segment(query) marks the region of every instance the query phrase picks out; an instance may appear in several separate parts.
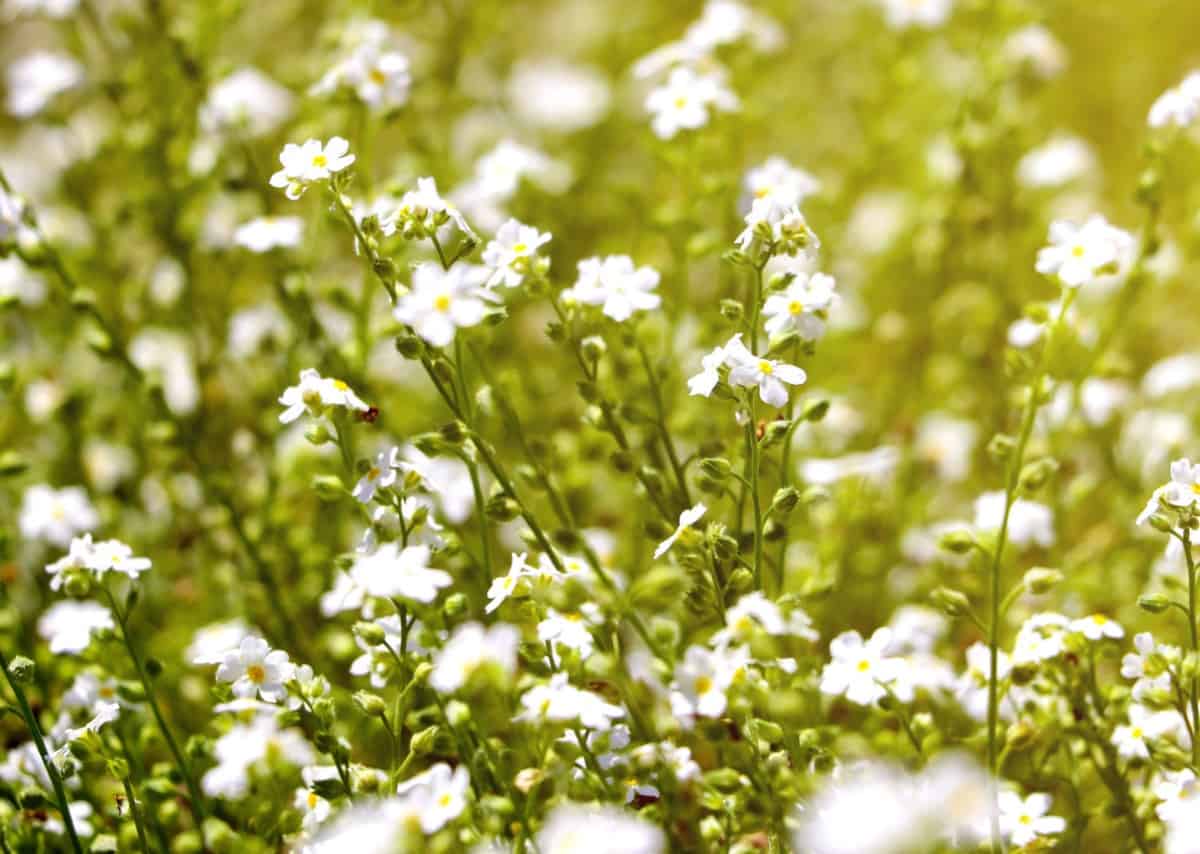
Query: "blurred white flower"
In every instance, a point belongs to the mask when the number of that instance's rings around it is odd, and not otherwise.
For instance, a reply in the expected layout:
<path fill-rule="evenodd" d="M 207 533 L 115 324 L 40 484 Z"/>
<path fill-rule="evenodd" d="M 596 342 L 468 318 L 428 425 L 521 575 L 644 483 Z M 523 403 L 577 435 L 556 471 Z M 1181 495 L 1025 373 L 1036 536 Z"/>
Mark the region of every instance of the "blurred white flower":
<path fill-rule="evenodd" d="M 70 56 L 43 51 L 36 51 L 11 62 L 7 70 L 8 109 L 11 114 L 19 118 L 27 118 L 42 112 L 57 95 L 81 85 L 84 79 L 84 67 Z"/>

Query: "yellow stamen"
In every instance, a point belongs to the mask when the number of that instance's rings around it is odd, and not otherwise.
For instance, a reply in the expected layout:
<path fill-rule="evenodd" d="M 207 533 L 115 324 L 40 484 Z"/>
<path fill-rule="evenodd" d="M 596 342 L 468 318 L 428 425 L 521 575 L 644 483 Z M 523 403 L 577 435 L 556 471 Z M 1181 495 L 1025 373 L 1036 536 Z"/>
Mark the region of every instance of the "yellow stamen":
<path fill-rule="evenodd" d="M 433 303 L 435 310 L 444 313 L 449 310 L 451 303 L 450 297 L 443 294 L 436 297 Z"/>
<path fill-rule="evenodd" d="M 769 375 L 773 373 L 773 364 L 769 361 L 764 359 L 759 361 L 758 365 L 759 371 L 763 374 Z"/>

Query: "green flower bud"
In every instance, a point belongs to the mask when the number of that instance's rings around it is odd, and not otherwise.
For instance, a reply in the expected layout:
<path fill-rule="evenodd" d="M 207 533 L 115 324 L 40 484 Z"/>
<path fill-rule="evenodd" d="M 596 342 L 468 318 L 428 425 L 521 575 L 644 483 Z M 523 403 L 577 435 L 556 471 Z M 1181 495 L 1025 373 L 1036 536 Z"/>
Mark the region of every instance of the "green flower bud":
<path fill-rule="evenodd" d="M 354 624 L 352 629 L 355 635 L 368 645 L 381 645 L 386 639 L 386 634 L 383 628 L 374 622 L 361 621 Z"/>
<path fill-rule="evenodd" d="M 765 427 L 762 438 L 759 441 L 760 447 L 765 449 L 773 446 L 783 441 L 787 436 L 791 427 L 791 422 L 787 420 L 777 420 L 769 422 Z"/>
<path fill-rule="evenodd" d="M 13 476 L 18 475 L 27 470 L 29 464 L 27 460 L 15 451 L 8 450 L 0 454 L 0 477 Z"/>
<path fill-rule="evenodd" d="M 403 358 L 415 360 L 420 358 L 424 352 L 424 344 L 418 336 L 406 330 L 396 336 L 394 344 L 396 350 Z"/>
<path fill-rule="evenodd" d="M 1138 606 L 1143 610 L 1153 614 L 1157 614 L 1165 612 L 1170 606 L 1170 601 L 1168 597 L 1162 594 L 1146 594 L 1139 597 L 1137 601 Z"/>
<path fill-rule="evenodd" d="M 1174 523 L 1165 514 L 1157 513 L 1150 517 L 1149 521 L 1151 526 L 1156 530 L 1162 533 L 1171 534 L 1175 529 Z"/>
<path fill-rule="evenodd" d="M 306 429 L 304 435 L 306 440 L 311 444 L 315 446 L 320 446 L 333 440 L 333 436 L 326 426 L 321 423 L 315 423 Z"/>
<path fill-rule="evenodd" d="M 818 422 L 824 419 L 830 408 L 830 402 L 827 398 L 818 400 L 805 402 L 800 411 L 797 417 L 801 420 L 811 422 Z"/>
<path fill-rule="evenodd" d="M 1035 567 L 1026 572 L 1023 579 L 1023 584 L 1028 591 L 1036 595 L 1040 595 L 1048 592 L 1062 581 L 1064 576 L 1060 571 L 1054 569 Z"/>
<path fill-rule="evenodd" d="M 792 512 L 800 501 L 800 494 L 795 488 L 790 485 L 777 490 L 773 498 L 769 511 L 770 515 L 782 516 L 786 516 Z"/>
<path fill-rule="evenodd" d="M 316 475 L 312 481 L 312 487 L 320 499 L 327 502 L 337 501 L 347 493 L 340 478 L 334 475 Z"/>
<path fill-rule="evenodd" d="M 728 478 L 732 471 L 732 465 L 727 459 L 714 457 L 710 457 L 701 460 L 699 464 L 702 472 L 707 475 L 715 481 L 721 481 Z"/>
<path fill-rule="evenodd" d="M 754 586 L 754 580 L 753 573 L 744 567 L 738 567 L 730 576 L 727 583 L 727 589 L 735 593 L 744 593 L 750 591 Z"/>
<path fill-rule="evenodd" d="M 439 435 L 449 443 L 455 446 L 461 445 L 469 436 L 469 432 L 465 424 L 459 421 L 454 421 L 446 424 L 439 428 Z"/>
<path fill-rule="evenodd" d="M 968 597 L 963 592 L 944 587 L 939 587 L 930 594 L 931 603 L 948 615 L 954 617 L 960 617 L 970 613 L 970 603 Z"/>
<path fill-rule="evenodd" d="M 492 496 L 485 505 L 485 511 L 488 517 L 496 521 L 507 522 L 517 518 L 521 513 L 521 506 L 510 496 L 503 494 Z"/>
<path fill-rule="evenodd" d="M 992 437 L 987 447 L 987 451 L 990 457 L 995 461 L 999 463 L 1006 462 L 1012 452 L 1015 448 L 1015 440 L 1012 436 L 1005 434 L 997 434 Z"/>
<path fill-rule="evenodd" d="M 1047 457 L 1028 463 L 1022 469 L 1018 480 L 1020 491 L 1028 493 L 1040 489 L 1058 468 L 1058 464 L 1054 459 Z"/>
<path fill-rule="evenodd" d="M 387 709 L 387 706 L 383 699 L 376 695 L 369 692 L 360 690 L 353 694 L 352 698 L 356 705 L 367 715 L 373 717 L 384 715 Z"/>
<path fill-rule="evenodd" d="M 314 793 L 326 800 L 334 800 L 343 796 L 346 792 L 345 786 L 341 779 L 337 777 L 332 777 L 324 779 L 318 779 L 313 781 L 310 787 Z"/>
<path fill-rule="evenodd" d="M 601 336 L 595 335 L 585 337 L 581 340 L 579 345 L 581 353 L 586 361 L 590 362 L 595 362 L 604 357 L 607 353 L 607 344 Z"/>
<path fill-rule="evenodd" d="M 939 540 L 939 547 L 956 554 L 965 554 L 978 545 L 973 533 L 965 529 L 947 531 Z"/>
<path fill-rule="evenodd" d="M 28 685 L 32 683 L 34 679 L 36 671 L 36 667 L 33 661 L 29 657 L 18 655 L 10 661 L 8 667 L 9 675 L 17 685 Z"/>
<path fill-rule="evenodd" d="M 743 304 L 739 301 L 731 299 L 721 299 L 719 310 L 722 317 L 731 323 L 737 324 L 742 322 L 745 312 Z"/>

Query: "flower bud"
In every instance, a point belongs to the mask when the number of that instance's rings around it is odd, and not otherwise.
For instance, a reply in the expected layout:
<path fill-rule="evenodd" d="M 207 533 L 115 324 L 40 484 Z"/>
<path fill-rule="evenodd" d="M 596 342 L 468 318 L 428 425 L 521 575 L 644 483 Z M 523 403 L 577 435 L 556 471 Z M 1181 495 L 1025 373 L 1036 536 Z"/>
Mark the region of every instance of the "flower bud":
<path fill-rule="evenodd" d="M 25 656 L 18 655 L 11 660 L 8 666 L 9 674 L 15 684 L 22 685 L 27 685 L 33 682 L 36 670 L 36 666 L 32 660 Z"/>
<path fill-rule="evenodd" d="M 741 302 L 733 299 L 723 299 L 720 303 L 720 315 L 731 323 L 737 324 L 742 322 L 745 311 Z"/>
<path fill-rule="evenodd" d="M 970 613 L 970 603 L 968 597 L 963 592 L 944 587 L 939 587 L 930 594 L 932 604 L 951 617 L 960 617 Z"/>
<path fill-rule="evenodd" d="M 702 471 L 715 481 L 720 481 L 725 479 L 732 473 L 732 465 L 727 459 L 715 457 L 709 457 L 701 460 L 699 465 Z"/>
<path fill-rule="evenodd" d="M 1064 576 L 1060 571 L 1054 569 L 1035 567 L 1026 572 L 1023 578 L 1023 584 L 1028 591 L 1036 595 L 1041 595 L 1048 592 L 1062 581 Z"/>
<path fill-rule="evenodd" d="M 15 451 L 10 450 L 0 453 L 0 477 L 14 476 L 23 473 L 28 467 L 28 462 L 25 458 Z"/>
<path fill-rule="evenodd" d="M 332 434 L 324 424 L 320 423 L 315 423 L 307 428 L 304 434 L 306 440 L 311 444 L 315 446 L 320 446 L 333 440 Z"/>
<path fill-rule="evenodd" d="M 993 436 L 989 442 L 987 448 L 987 452 L 992 459 L 997 462 L 1004 462 L 1008 459 L 1015 447 L 1015 440 L 1012 436 L 1000 433 Z"/>
<path fill-rule="evenodd" d="M 939 547 L 954 554 L 965 554 L 978 544 L 973 533 L 965 529 L 956 529 L 944 533 L 939 540 Z"/>
<path fill-rule="evenodd" d="M 798 418 L 801 420 L 811 422 L 818 422 L 824 419 L 830 408 L 830 401 L 826 398 L 813 401 L 807 401 L 801 408 Z"/>
<path fill-rule="evenodd" d="M 505 494 L 498 494 L 489 499 L 485 506 L 486 515 L 491 519 L 502 522 L 507 522 L 517 518 L 521 512 L 521 507 L 514 499 Z"/>
<path fill-rule="evenodd" d="M 1140 596 L 1137 601 L 1138 606 L 1143 610 L 1149 613 L 1156 614 L 1165 612 L 1170 606 L 1170 601 L 1168 597 L 1160 593 L 1158 594 L 1148 594 Z"/>
<path fill-rule="evenodd" d="M 785 516 L 791 513 L 800 501 L 800 493 L 790 485 L 777 490 L 772 500 L 769 511 L 770 515 Z"/>
<path fill-rule="evenodd" d="M 355 703 L 366 715 L 374 717 L 385 714 L 387 706 L 383 699 L 376 695 L 369 692 L 360 690 L 354 693 L 352 698 Z"/>
<path fill-rule="evenodd" d="M 447 620 L 453 620 L 467 612 L 469 605 L 467 598 L 463 593 L 455 593 L 447 597 L 443 605 L 442 611 Z"/>
<path fill-rule="evenodd" d="M 338 501 L 345 493 L 345 488 L 340 478 L 333 475 L 318 475 L 313 478 L 312 486 L 320 499 L 329 502 Z"/>
<path fill-rule="evenodd" d="M 586 361 L 591 362 L 595 362 L 604 357 L 607 352 L 607 345 L 604 339 L 598 335 L 592 335 L 584 338 L 580 341 L 580 351 Z"/>
<path fill-rule="evenodd" d="M 360 621 L 353 626 L 353 633 L 365 643 L 373 646 L 382 644 L 386 639 L 386 634 L 383 628 L 374 622 Z"/>

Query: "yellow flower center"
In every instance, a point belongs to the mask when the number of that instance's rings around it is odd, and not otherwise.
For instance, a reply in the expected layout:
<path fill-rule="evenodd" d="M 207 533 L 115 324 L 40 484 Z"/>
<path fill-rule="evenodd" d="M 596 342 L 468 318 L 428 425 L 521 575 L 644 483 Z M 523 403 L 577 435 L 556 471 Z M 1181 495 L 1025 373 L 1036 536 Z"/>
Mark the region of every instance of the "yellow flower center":
<path fill-rule="evenodd" d="M 1106 617 L 1101 614 L 1096 614 L 1091 617 L 1092 622 L 1096 625 L 1100 626 L 1105 625 L 1108 621 Z"/>
<path fill-rule="evenodd" d="M 444 793 L 438 797 L 437 801 L 439 805 L 444 808 L 449 807 L 452 801 L 452 797 L 450 793 Z"/>
<path fill-rule="evenodd" d="M 247 668 L 246 673 L 247 677 L 255 684 L 262 684 L 266 678 L 266 671 L 261 665 L 252 665 Z"/>
<path fill-rule="evenodd" d="M 381 475 L 381 470 L 377 467 L 372 467 L 367 473 L 368 480 L 373 480 L 378 479 Z"/>
<path fill-rule="evenodd" d="M 528 249 L 528 245 L 522 242 L 518 242 L 512 246 L 512 251 L 515 253 L 525 253 Z"/>
<path fill-rule="evenodd" d="M 312 162 L 313 166 L 320 168 L 327 166 L 328 160 L 324 154 L 318 154 L 313 157 Z"/>
<path fill-rule="evenodd" d="M 433 303 L 435 310 L 444 313 L 449 310 L 451 303 L 450 297 L 444 294 L 436 297 Z"/>
<path fill-rule="evenodd" d="M 1200 483 L 1193 483 L 1191 487 L 1194 494 L 1200 495 Z"/>
<path fill-rule="evenodd" d="M 576 612 L 572 613 L 565 614 L 566 619 L 571 622 L 580 622 L 583 618 L 581 613 Z"/>
<path fill-rule="evenodd" d="M 770 193 L 770 187 L 762 187 L 756 190 L 755 190 L 753 194 L 755 198 L 763 198 Z"/>
<path fill-rule="evenodd" d="M 340 391 L 348 391 L 349 387 L 347 383 L 338 379 L 334 379 L 333 384 L 336 389 Z"/>
<path fill-rule="evenodd" d="M 713 688 L 713 683 L 711 678 L 707 676 L 700 676 L 695 679 L 693 685 L 696 695 L 703 695 L 709 693 Z"/>
<path fill-rule="evenodd" d="M 687 103 L 687 98 L 683 96 L 675 97 L 674 106 L 678 109 L 682 109 Z"/>
<path fill-rule="evenodd" d="M 320 392 L 316 390 L 308 390 L 303 393 L 302 398 L 305 405 L 311 409 L 317 409 L 322 403 Z"/>
<path fill-rule="evenodd" d="M 763 374 L 768 375 L 772 374 L 774 369 L 773 364 L 769 361 L 764 359 L 759 361 L 758 365 L 759 371 Z"/>
<path fill-rule="evenodd" d="M 1082 258 L 1085 253 L 1085 249 L 1083 245 L 1077 245 L 1072 248 L 1071 253 L 1073 257 L 1078 258 Z"/>
<path fill-rule="evenodd" d="M 386 75 L 379 68 L 374 68 L 370 70 L 369 75 L 368 75 L 372 82 L 381 85 L 385 83 L 387 79 Z"/>
<path fill-rule="evenodd" d="M 314 792 L 309 792 L 307 796 L 307 804 L 309 809 L 315 809 L 318 804 L 319 800 L 319 796 Z"/>
<path fill-rule="evenodd" d="M 791 315 L 798 315 L 802 313 L 804 309 L 803 303 L 797 300 L 794 300 L 789 303 L 788 310 Z"/>
<path fill-rule="evenodd" d="M 1019 823 L 1023 825 L 1028 825 L 1032 824 L 1032 817 L 1026 814 L 1022 814 L 1018 819 Z"/>
<path fill-rule="evenodd" d="M 863 659 L 858 662 L 857 667 L 858 672 L 865 672 L 870 669 L 871 665 L 870 661 L 866 659 Z"/>
<path fill-rule="evenodd" d="M 1131 730 L 1131 734 L 1133 738 L 1137 739 L 1141 739 L 1144 733 L 1141 727 L 1133 727 Z"/>

